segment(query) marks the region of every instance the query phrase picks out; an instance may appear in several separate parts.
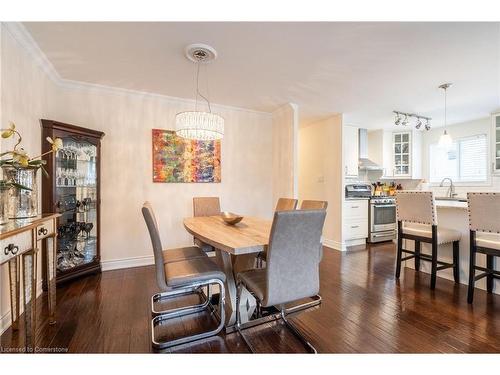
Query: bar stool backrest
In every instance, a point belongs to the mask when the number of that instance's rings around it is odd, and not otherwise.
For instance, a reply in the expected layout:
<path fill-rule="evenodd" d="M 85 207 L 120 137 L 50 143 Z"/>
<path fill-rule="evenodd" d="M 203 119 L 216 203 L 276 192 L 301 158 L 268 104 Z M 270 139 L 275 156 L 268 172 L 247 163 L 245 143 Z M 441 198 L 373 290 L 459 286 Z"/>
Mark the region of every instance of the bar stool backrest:
<path fill-rule="evenodd" d="M 279 198 L 276 206 L 275 211 L 284 211 L 295 210 L 297 205 L 298 201 L 297 199 L 283 198 Z"/>
<path fill-rule="evenodd" d="M 437 225 L 437 219 L 436 210 L 433 193 L 425 191 L 400 191 L 396 193 L 396 204 L 397 220 L 402 222 L 415 223 L 430 225 Z"/>
<path fill-rule="evenodd" d="M 500 193 L 483 193 L 475 192 L 467 194 L 469 214 L 469 218 L 470 230 L 475 231 L 495 233 L 500 233 Z"/>
<path fill-rule="evenodd" d="M 196 217 L 215 216 L 221 214 L 220 206 L 220 202 L 219 197 L 193 197 L 193 215 Z"/>
<path fill-rule="evenodd" d="M 266 292 L 264 297 L 263 306 L 278 305 L 316 295 L 319 291 L 319 283 L 320 241 L 326 214 L 326 210 L 295 210 L 291 211 L 279 211 L 275 212 L 270 236 L 266 268 L 267 278 Z"/>
<path fill-rule="evenodd" d="M 154 255 L 156 270 L 156 274 L 158 286 L 163 290 L 167 289 L 167 283 L 166 285 L 164 266 L 163 249 L 159 233 L 157 222 L 151 205 L 149 202 L 144 202 L 142 209 L 142 213 L 148 229 L 150 236 L 152 244 Z"/>
<path fill-rule="evenodd" d="M 307 200 L 303 200 L 300 207 L 301 210 L 312 209 L 327 209 L 328 203 L 327 201 Z"/>

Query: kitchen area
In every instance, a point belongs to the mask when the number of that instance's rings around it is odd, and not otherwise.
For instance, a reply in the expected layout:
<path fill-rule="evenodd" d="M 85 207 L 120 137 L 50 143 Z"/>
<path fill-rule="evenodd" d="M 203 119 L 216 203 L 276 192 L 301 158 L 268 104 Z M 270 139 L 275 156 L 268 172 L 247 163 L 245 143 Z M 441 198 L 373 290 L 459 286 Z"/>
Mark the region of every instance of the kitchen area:
<path fill-rule="evenodd" d="M 445 128 L 427 129 L 407 123 L 403 124 L 397 122 L 386 128 L 370 129 L 345 125 L 343 129 L 344 159 L 344 198 L 342 218 L 342 235 L 346 251 L 369 249 L 371 245 L 393 246 L 395 252 L 397 243 L 396 195 L 398 191 L 433 191 L 439 225 L 461 233 L 459 256 L 460 282 L 467 285 L 469 271 L 470 237 L 467 192 L 500 192 L 500 113 L 494 113 L 489 117 L 451 125 Z M 445 262 L 453 260 L 452 243 L 439 246 L 439 259 Z M 453 280 L 453 270 L 446 269 L 439 272 L 438 276 Z M 481 233 L 486 240 L 499 241 L 499 236 L 495 233 Z M 421 262 L 420 271 L 430 273 L 431 262 Z M 414 241 L 403 240 L 403 248 L 414 251 Z M 476 266 L 486 266 L 486 256 L 478 256 Z M 430 244 L 422 243 L 422 253 L 430 254 Z M 476 287 L 486 289 L 485 278 L 476 282 Z M 414 269 L 414 259 L 404 261 L 404 266 Z M 451 142 L 442 145 L 443 134 L 450 135 Z M 500 281 L 495 279 L 493 291 L 497 293 L 500 289 Z"/>

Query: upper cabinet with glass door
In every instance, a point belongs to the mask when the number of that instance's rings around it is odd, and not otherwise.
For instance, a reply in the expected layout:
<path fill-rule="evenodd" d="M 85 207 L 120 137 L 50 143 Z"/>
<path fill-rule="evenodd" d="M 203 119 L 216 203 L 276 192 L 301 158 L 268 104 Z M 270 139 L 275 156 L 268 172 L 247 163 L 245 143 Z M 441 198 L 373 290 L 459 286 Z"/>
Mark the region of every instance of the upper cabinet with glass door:
<path fill-rule="evenodd" d="M 410 177 L 411 157 L 411 132 L 399 132 L 393 134 L 393 161 L 394 177 Z"/>
<path fill-rule="evenodd" d="M 422 145 L 422 132 L 417 130 L 408 130 L 406 131 L 400 131 L 396 132 L 384 131 L 382 146 L 382 157 L 384 172 L 382 178 L 389 179 L 422 179 L 421 149 Z"/>
<path fill-rule="evenodd" d="M 492 154 L 493 172 L 500 175 L 500 112 L 492 114 Z"/>

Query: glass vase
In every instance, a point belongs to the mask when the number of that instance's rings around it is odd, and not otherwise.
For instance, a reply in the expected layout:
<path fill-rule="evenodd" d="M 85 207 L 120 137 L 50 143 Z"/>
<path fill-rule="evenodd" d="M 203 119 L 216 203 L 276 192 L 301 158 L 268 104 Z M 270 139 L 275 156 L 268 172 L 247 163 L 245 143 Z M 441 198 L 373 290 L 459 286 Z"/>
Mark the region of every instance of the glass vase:
<path fill-rule="evenodd" d="M 8 198 L 8 217 L 12 219 L 18 219 L 35 217 L 39 214 L 38 205 L 38 200 L 37 171 L 39 169 L 33 168 L 20 168 L 10 167 L 2 166 L 4 179 L 15 181 L 16 183 L 31 189 L 29 190 L 14 188 L 9 189 Z"/>
<path fill-rule="evenodd" d="M 9 199 L 9 188 L 4 188 L 0 187 L 0 225 L 6 224 L 8 222 L 9 218 L 8 207 L 9 207 L 8 203 Z"/>

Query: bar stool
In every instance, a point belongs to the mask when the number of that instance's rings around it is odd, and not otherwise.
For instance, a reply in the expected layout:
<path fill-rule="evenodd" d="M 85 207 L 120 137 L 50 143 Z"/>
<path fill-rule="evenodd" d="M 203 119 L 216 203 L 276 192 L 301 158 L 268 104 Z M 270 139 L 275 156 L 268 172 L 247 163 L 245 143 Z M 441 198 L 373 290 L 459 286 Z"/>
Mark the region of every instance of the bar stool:
<path fill-rule="evenodd" d="M 397 250 L 396 271 L 395 277 L 400 278 L 401 262 L 414 258 L 416 271 L 420 271 L 420 260 L 431 262 L 431 281 L 430 288 L 435 290 L 437 271 L 453 267 L 453 274 L 455 283 L 459 283 L 459 242 L 461 238 L 461 233 L 455 230 L 441 227 L 438 227 L 438 223 L 433 193 L 431 192 L 413 191 L 405 191 L 396 193 L 396 203 L 398 234 Z M 438 246 L 450 243 L 453 245 L 453 263 L 449 263 L 438 260 Z M 403 239 L 413 240 L 415 243 L 415 250 L 411 251 L 403 248 Z M 421 253 L 421 243 L 431 243 L 432 249 L 431 255 Z M 401 257 L 403 253 L 411 254 L 405 257 Z M 412 226 L 406 226 L 408 222 Z"/>
<path fill-rule="evenodd" d="M 500 193 L 467 193 L 469 212 L 470 238 L 470 259 L 469 268 L 468 303 L 472 304 L 474 293 L 474 285 L 477 280 L 487 277 L 487 292 L 492 293 L 493 289 L 494 279 L 500 279 L 500 271 L 494 270 L 494 257 L 500 257 L 500 222 L 499 218 L 500 210 Z M 481 267 L 476 265 L 476 253 L 486 254 L 486 267 Z M 475 275 L 475 270 L 484 271 L 480 275 Z"/>

